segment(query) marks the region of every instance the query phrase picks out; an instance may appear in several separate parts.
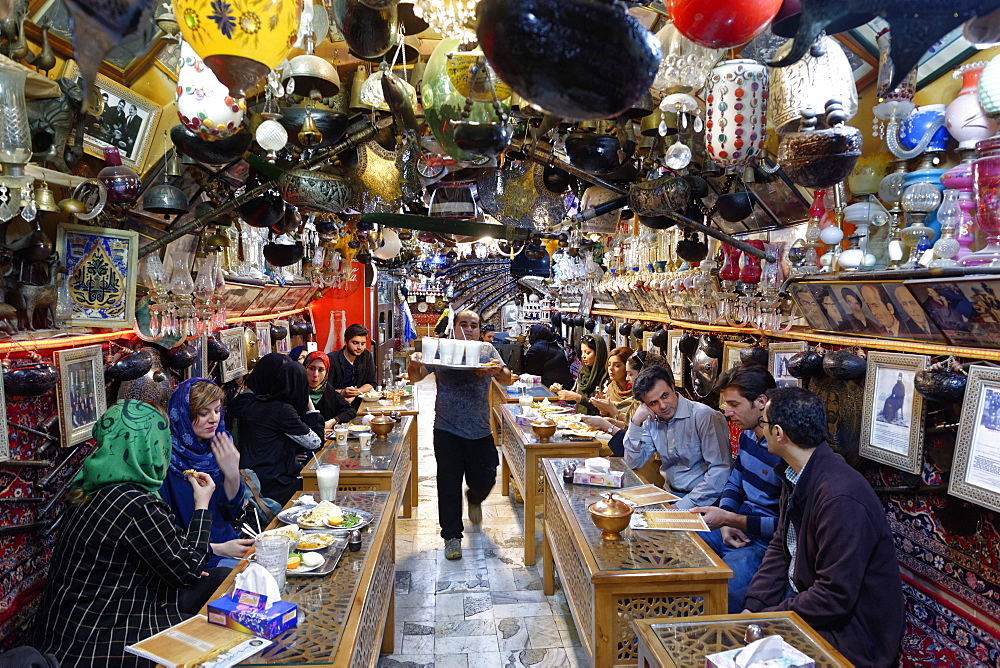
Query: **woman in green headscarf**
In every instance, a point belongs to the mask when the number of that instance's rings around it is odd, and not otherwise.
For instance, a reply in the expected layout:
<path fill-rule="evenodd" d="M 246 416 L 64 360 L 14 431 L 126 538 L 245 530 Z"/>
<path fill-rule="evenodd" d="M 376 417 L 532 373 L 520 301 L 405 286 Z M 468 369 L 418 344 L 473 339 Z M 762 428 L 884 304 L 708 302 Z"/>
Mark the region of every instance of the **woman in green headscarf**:
<path fill-rule="evenodd" d="M 207 509 L 216 485 L 206 473 L 193 473 L 189 476 L 196 508 L 186 532 L 176 529 L 170 509 L 157 494 L 169 468 L 171 447 L 169 423 L 165 415 L 151 404 L 127 399 L 111 406 L 92 429 L 97 446 L 72 482 L 35 626 L 35 647 L 55 655 L 63 666 L 149 666 L 149 661 L 127 653 L 124 647 L 163 630 L 185 619 L 178 609 L 178 591 L 199 582 L 209 557 L 210 514 Z"/>
<path fill-rule="evenodd" d="M 586 334 L 580 338 L 580 352 L 581 366 L 579 370 L 577 380 L 573 390 L 560 389 L 555 392 L 560 400 L 577 402 L 577 412 L 594 416 L 600 412 L 590 404 L 590 399 L 607 381 L 607 349 L 604 339 L 600 336 Z"/>

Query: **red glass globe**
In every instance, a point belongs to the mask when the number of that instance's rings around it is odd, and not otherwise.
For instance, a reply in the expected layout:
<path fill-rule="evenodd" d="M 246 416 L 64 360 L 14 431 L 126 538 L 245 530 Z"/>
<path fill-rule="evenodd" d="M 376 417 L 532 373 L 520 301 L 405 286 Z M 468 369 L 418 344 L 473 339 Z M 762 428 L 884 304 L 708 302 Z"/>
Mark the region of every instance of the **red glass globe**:
<path fill-rule="evenodd" d="M 761 33 L 775 17 L 782 4 L 782 0 L 669 0 L 668 9 L 670 17 L 679 32 L 692 41 L 703 46 L 711 48 L 732 48 L 745 44 Z"/>

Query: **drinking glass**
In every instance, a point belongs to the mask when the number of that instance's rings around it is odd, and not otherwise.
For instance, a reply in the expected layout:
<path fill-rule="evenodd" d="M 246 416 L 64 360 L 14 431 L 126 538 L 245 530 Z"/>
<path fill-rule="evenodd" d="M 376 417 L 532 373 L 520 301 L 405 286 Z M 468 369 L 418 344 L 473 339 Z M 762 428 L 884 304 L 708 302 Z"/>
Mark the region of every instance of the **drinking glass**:
<path fill-rule="evenodd" d="M 317 481 L 319 492 L 320 500 L 325 501 L 334 502 L 335 500 L 339 484 L 340 464 L 321 464 L 317 469 Z"/>
<path fill-rule="evenodd" d="M 438 342 L 438 348 L 440 355 L 440 362 L 443 364 L 454 364 L 454 360 L 456 349 L 458 345 L 458 341 L 453 339 L 440 339 Z"/>
<path fill-rule="evenodd" d="M 334 426 L 334 432 L 337 445 L 345 445 L 347 442 L 349 431 L 349 427 L 346 425 L 341 425 L 339 424 Z"/>
<path fill-rule="evenodd" d="M 422 357 L 423 361 L 430 363 L 434 362 L 437 356 L 439 339 L 433 337 L 422 337 Z"/>
<path fill-rule="evenodd" d="M 292 543 L 291 539 L 288 535 L 268 534 L 261 534 L 256 538 L 255 543 L 256 562 L 266 569 L 275 579 L 279 590 L 283 589 L 284 585 L 288 559 Z"/>

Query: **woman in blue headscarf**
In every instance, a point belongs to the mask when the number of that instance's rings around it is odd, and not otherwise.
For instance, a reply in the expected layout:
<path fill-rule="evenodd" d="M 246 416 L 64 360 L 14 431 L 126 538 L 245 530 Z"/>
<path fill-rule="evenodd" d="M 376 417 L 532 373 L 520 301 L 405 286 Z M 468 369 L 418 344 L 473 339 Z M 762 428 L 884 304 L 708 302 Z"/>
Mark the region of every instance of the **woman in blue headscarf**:
<path fill-rule="evenodd" d="M 187 527 L 194 509 L 192 492 L 185 473 L 192 470 L 209 474 L 215 483 L 216 489 L 209 507 L 212 517 L 210 567 L 233 567 L 249 550 L 253 543 L 253 539 L 240 539 L 231 525 L 244 506 L 244 489 L 239 470 L 240 455 L 222 421 L 224 392 L 214 382 L 200 378 L 194 378 L 181 383 L 171 396 L 168 407 L 172 447 L 169 469 L 160 491 L 162 498 L 172 509 L 178 527 Z"/>

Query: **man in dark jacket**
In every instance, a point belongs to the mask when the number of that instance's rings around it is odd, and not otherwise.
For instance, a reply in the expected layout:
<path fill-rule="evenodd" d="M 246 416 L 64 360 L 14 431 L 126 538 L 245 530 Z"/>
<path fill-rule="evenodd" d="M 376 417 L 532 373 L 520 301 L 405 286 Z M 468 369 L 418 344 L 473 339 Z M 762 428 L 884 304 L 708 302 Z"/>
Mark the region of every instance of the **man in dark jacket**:
<path fill-rule="evenodd" d="M 769 390 L 762 420 L 769 451 L 781 457 L 785 463 L 777 468 L 783 484 L 779 524 L 759 569 L 746 594 L 746 610 L 753 612 L 793 610 L 856 666 L 877 668 L 894 665 L 904 630 L 904 608 L 901 579 L 891 532 L 881 503 L 866 480 L 825 442 L 827 419 L 821 398 L 801 388 L 788 387 Z"/>
<path fill-rule="evenodd" d="M 352 324 L 346 328 L 344 333 L 345 347 L 330 354 L 329 383 L 336 391 L 356 409 L 362 404 L 360 395 L 372 390 L 376 383 L 376 370 L 374 356 L 367 349 L 369 330 L 361 324 Z"/>

